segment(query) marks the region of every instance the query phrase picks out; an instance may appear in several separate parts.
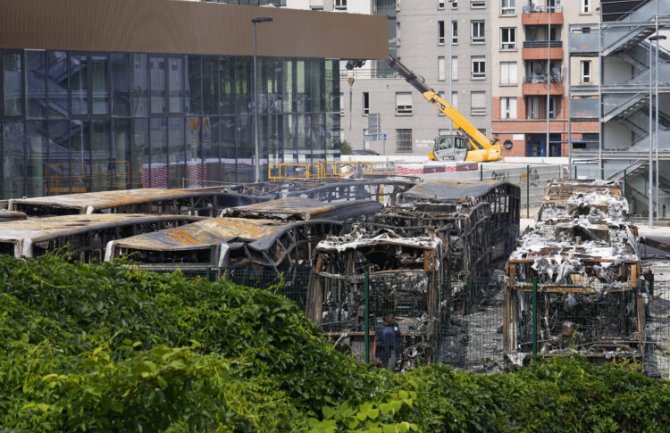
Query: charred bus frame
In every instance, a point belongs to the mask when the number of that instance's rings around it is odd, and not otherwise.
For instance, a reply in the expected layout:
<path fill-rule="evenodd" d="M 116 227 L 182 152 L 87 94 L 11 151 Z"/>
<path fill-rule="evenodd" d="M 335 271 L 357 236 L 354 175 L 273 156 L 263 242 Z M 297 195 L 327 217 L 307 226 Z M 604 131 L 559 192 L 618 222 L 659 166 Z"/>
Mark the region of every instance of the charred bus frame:
<path fill-rule="evenodd" d="M 375 200 L 387 205 L 396 203 L 399 195 L 413 187 L 422 180 L 411 177 L 389 177 L 380 179 L 363 179 L 359 180 L 345 179 L 331 179 L 315 181 L 278 181 L 238 185 L 230 188 L 231 190 L 241 194 L 251 194 L 257 196 L 269 195 L 276 198 L 287 197 L 304 197 L 330 203 L 330 202 L 360 200 Z"/>
<path fill-rule="evenodd" d="M 94 214 L 92 215 L 67 215 L 27 220 L 10 221 L 1 223 L 0 236 L 0 253 L 12 255 L 16 257 L 36 257 L 49 252 L 59 252 L 85 262 L 102 261 L 107 242 L 135 235 L 188 224 L 201 219 L 201 217 L 182 215 L 109 214 Z"/>
<path fill-rule="evenodd" d="M 236 218 L 225 217 L 208 219 L 178 228 L 123 239 L 108 243 L 106 260 L 124 257 L 141 269 L 163 272 L 180 271 L 187 275 L 199 275 L 214 279 L 225 277 L 237 283 L 259 288 L 265 288 L 282 281 L 282 292 L 303 306 L 305 290 L 300 288 L 307 284 L 306 276 L 311 265 L 311 253 L 316 244 L 330 234 L 338 233 L 341 229 L 341 223 L 327 220 L 317 220 L 288 222 L 276 220 Z"/>
<path fill-rule="evenodd" d="M 74 214 L 115 213 L 179 214 L 184 214 L 214 217 L 222 210 L 229 207 L 244 205 L 266 200 L 267 197 L 250 196 L 232 192 L 225 188 L 176 189 L 143 188 L 145 189 L 121 190 L 83 193 L 9 200 L 9 211 L 23 211 L 29 216 L 48 216 Z"/>
<path fill-rule="evenodd" d="M 225 210 L 222 217 L 200 222 L 177 229 L 117 241 L 109 245 L 107 259 L 128 256 L 142 268 L 161 271 L 173 271 L 178 269 L 187 274 L 200 275 L 207 274 L 215 280 L 224 276 L 238 283 L 264 288 L 282 280 L 283 284 L 282 291 L 302 306 L 305 302 L 307 279 L 312 266 L 316 244 L 330 235 L 339 234 L 345 226 L 350 226 L 352 222 L 364 220 L 379 212 L 383 207 L 379 202 L 368 200 L 327 203 L 301 197 L 284 198 Z"/>
<path fill-rule="evenodd" d="M 547 186 L 544 201 L 535 227 L 523 235 L 518 248 L 511 255 L 506 268 L 507 279 L 504 290 L 503 331 L 504 353 L 514 362 L 521 364 L 524 358 L 535 350 L 538 354 L 548 356 L 570 353 L 579 353 L 593 359 L 630 357 L 639 358 L 645 354 L 645 305 L 640 281 L 641 265 L 637 250 L 638 239 L 637 228 L 628 221 L 626 202 L 616 184 L 597 181 L 554 181 Z"/>
<path fill-rule="evenodd" d="M 452 311 L 463 315 L 487 298 L 482 288 L 496 266 L 500 266 L 514 247 L 519 231 L 520 189 L 511 183 L 493 181 L 475 182 L 442 180 L 426 182 L 416 186 L 400 196 L 401 204 L 388 207 L 374 219 L 372 226 L 386 228 L 408 238 L 433 232 L 443 240 L 445 266 L 448 272 L 448 283 L 452 286 L 449 291 L 452 295 L 450 302 Z"/>
<path fill-rule="evenodd" d="M 442 242 L 437 236 L 426 236 L 406 238 L 387 230 L 371 232 L 362 229 L 339 237 L 330 238 L 318 244 L 316 260 L 309 286 L 306 315 L 325 331 L 326 335 L 342 350 L 351 351 L 359 360 L 363 358 L 365 334 L 365 322 L 368 321 L 371 342 L 374 335 L 375 326 L 386 312 L 393 312 L 399 325 L 404 349 L 400 360 L 403 370 L 434 362 L 439 350 L 438 331 L 441 323 L 449 320 L 445 300 L 449 295 L 443 292 L 445 273 L 442 254 Z M 370 314 L 367 318 L 364 313 L 366 271 L 369 276 L 369 298 Z"/>

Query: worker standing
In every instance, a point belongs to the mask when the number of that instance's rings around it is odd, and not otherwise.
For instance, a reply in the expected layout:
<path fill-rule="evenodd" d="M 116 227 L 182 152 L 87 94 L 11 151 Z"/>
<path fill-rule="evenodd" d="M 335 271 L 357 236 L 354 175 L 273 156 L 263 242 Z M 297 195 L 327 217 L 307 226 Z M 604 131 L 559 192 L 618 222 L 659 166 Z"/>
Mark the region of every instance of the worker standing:
<path fill-rule="evenodd" d="M 380 363 L 382 367 L 395 372 L 397 362 L 402 352 L 402 345 L 399 325 L 395 320 L 393 312 L 386 312 L 383 317 L 382 323 L 377 324 L 376 328 L 374 345 L 373 346 L 373 358 Z"/>

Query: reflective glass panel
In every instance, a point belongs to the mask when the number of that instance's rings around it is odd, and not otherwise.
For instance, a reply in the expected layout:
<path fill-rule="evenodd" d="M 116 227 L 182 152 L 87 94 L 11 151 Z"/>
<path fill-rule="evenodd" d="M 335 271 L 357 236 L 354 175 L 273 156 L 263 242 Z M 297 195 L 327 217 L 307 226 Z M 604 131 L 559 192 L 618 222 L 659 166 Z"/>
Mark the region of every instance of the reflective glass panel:
<path fill-rule="evenodd" d="M 130 148 L 130 120 L 126 119 L 114 119 L 113 124 L 112 147 L 111 151 L 110 166 L 111 187 L 114 189 L 127 189 L 132 188 L 131 183 L 131 174 L 130 165 L 131 161 Z"/>
<path fill-rule="evenodd" d="M 131 82 L 131 116 L 149 116 L 149 98 L 148 69 L 148 56 L 145 54 L 133 54 L 132 57 L 133 67 L 130 78 Z"/>
<path fill-rule="evenodd" d="M 150 174 L 148 162 L 149 136 L 149 123 L 148 119 L 133 119 L 131 123 L 131 144 L 129 166 L 131 173 L 131 187 L 134 188 L 148 187 L 150 185 L 149 180 Z"/>
<path fill-rule="evenodd" d="M 108 65 L 108 57 L 104 55 L 92 55 L 90 59 L 91 65 L 91 81 L 93 104 L 92 106 L 93 114 L 109 114 L 109 88 Z"/>
<path fill-rule="evenodd" d="M 113 116 L 128 116 L 130 113 L 130 80 L 131 72 L 130 55 L 126 54 L 119 54 L 115 53 L 110 55 L 111 71 L 111 84 L 112 90 Z"/>
<path fill-rule="evenodd" d="M 166 79 L 166 59 L 163 57 L 153 57 L 149 56 L 150 75 L 151 97 L 151 113 L 163 113 L 167 112 L 166 96 L 167 92 Z"/>
<path fill-rule="evenodd" d="M 46 169 L 47 183 L 47 195 L 69 193 L 71 185 L 69 156 L 70 122 L 66 120 L 52 120 L 47 122 L 48 128 L 48 136 L 47 151 L 49 158 Z"/>
<path fill-rule="evenodd" d="M 3 198 L 14 198 L 26 196 L 25 187 L 25 180 L 26 172 L 24 163 L 25 149 L 25 134 L 23 122 L 6 122 L 2 124 L 2 161 L 3 167 L 2 171 L 3 177 Z"/>
<path fill-rule="evenodd" d="M 112 159 L 110 144 L 110 120 L 92 120 L 91 150 L 92 158 L 91 164 L 92 168 L 91 178 L 92 176 L 92 191 L 102 191 L 111 189 L 115 172 L 115 163 Z"/>
<path fill-rule="evenodd" d="M 90 133 L 90 121 L 74 120 L 70 122 L 70 170 L 69 174 L 71 185 L 71 192 L 77 193 L 82 192 L 86 192 L 90 190 L 91 176 L 91 156 Z"/>
<path fill-rule="evenodd" d="M 184 129 L 184 118 L 180 117 L 171 117 L 168 121 L 168 150 L 169 174 L 168 172 L 169 187 L 174 188 L 180 188 L 185 186 L 186 173 L 185 170 L 185 152 Z"/>
<path fill-rule="evenodd" d="M 45 51 L 26 51 L 25 55 L 27 72 L 26 76 L 27 82 L 26 81 L 28 110 L 27 116 L 31 118 L 46 118 L 46 76 Z"/>
<path fill-rule="evenodd" d="M 145 164 L 148 163 L 149 173 L 149 187 L 164 188 L 168 188 L 167 171 L 167 118 L 152 118 L 150 121 L 150 146 L 148 150 L 149 154 L 146 157 Z"/>
<path fill-rule="evenodd" d="M 27 181 L 27 196 L 42 196 L 46 195 L 45 182 L 45 171 L 47 160 L 47 145 L 48 137 L 45 121 L 31 121 L 27 123 L 27 165 L 26 169 Z"/>
<path fill-rule="evenodd" d="M 19 53 L 11 53 L 5 52 L 2 57 L 3 73 L 3 96 L 4 116 L 19 116 L 23 115 L 23 74 L 22 55 Z"/>
<path fill-rule="evenodd" d="M 46 51 L 46 74 L 48 111 L 47 115 L 51 118 L 62 118 L 67 117 L 69 113 L 68 104 L 68 82 L 67 53 L 59 51 Z"/>
<path fill-rule="evenodd" d="M 89 113 L 88 104 L 88 56 L 83 54 L 72 54 L 70 57 L 70 68 L 69 72 L 71 93 L 72 115 L 84 115 Z"/>
<path fill-rule="evenodd" d="M 185 96 L 186 112 L 192 114 L 202 114 L 202 89 L 201 56 L 188 56 L 187 60 L 188 66 Z"/>
<path fill-rule="evenodd" d="M 179 113 L 183 112 L 184 78 L 183 58 L 179 57 L 169 57 L 168 60 L 169 109 L 170 113 Z"/>

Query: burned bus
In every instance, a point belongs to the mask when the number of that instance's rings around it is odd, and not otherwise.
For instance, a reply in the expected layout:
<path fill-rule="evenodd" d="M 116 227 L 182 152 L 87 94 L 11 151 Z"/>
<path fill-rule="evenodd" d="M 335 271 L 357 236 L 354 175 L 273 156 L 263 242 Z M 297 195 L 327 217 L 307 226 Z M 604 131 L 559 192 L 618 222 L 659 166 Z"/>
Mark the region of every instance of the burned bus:
<path fill-rule="evenodd" d="M 107 260 L 124 257 L 144 269 L 168 272 L 179 270 L 188 275 L 208 275 L 212 280 L 224 277 L 241 284 L 262 288 L 278 283 L 283 285 L 282 290 L 303 307 L 309 271 L 312 266 L 316 244 L 330 235 L 340 234 L 343 227 L 370 217 L 381 210 L 382 204 L 368 200 L 332 203 L 325 203 L 301 197 L 291 197 L 237 208 L 224 211 L 222 216 L 175 229 L 116 241 L 108 245 Z"/>
<path fill-rule="evenodd" d="M 243 195 L 224 188 L 176 189 L 142 188 L 144 189 L 121 190 L 94 192 L 18 199 L 10 199 L 8 206 L 10 211 L 21 211 L 32 217 L 78 214 L 113 213 L 181 214 L 215 217 L 225 208 L 249 204 L 270 199 L 264 196 Z"/>
<path fill-rule="evenodd" d="M 334 220 L 343 224 L 343 229 L 348 230 L 352 223 L 365 223 L 383 210 L 384 206 L 375 200 L 360 200 L 324 202 L 309 198 L 295 196 L 270 201 L 229 208 L 222 211 L 221 216 L 256 219 L 277 219 L 283 221 L 306 221 L 316 219 Z"/>
<path fill-rule="evenodd" d="M 300 305 L 304 305 L 304 288 L 313 250 L 317 243 L 328 235 L 338 233 L 341 229 L 341 223 L 330 220 L 317 220 L 288 222 L 268 219 L 254 219 L 225 217 L 208 219 L 177 228 L 131 237 L 111 242 L 107 245 L 106 261 L 123 257 L 140 269 L 162 272 L 178 271 L 191 276 L 202 276 L 211 279 L 225 278 L 240 284 L 258 288 L 265 288 L 281 282 L 281 291 Z"/>
<path fill-rule="evenodd" d="M 93 214 L 91 215 L 66 215 L 33 219 L 10 221 L 0 223 L 0 254 L 6 254 L 18 257 L 36 257 L 49 252 L 65 254 L 70 258 L 88 262 L 97 262 L 102 261 L 107 243 L 113 240 L 169 228 L 174 228 L 200 220 L 201 217 L 182 215 L 111 214 Z"/>
<path fill-rule="evenodd" d="M 597 181 L 554 181 L 547 186 L 544 200 L 535 226 L 528 229 L 509 258 L 506 269 L 506 282 L 504 290 L 503 337 L 504 350 L 509 359 L 519 364 L 534 351 L 545 356 L 578 353 L 593 359 L 631 357 L 638 358 L 644 355 L 645 311 L 643 287 L 640 283 L 641 263 L 638 254 L 638 229 L 629 221 L 627 203 L 616 183 Z"/>
<path fill-rule="evenodd" d="M 342 179 L 334 178 L 314 180 L 292 180 L 272 181 L 249 184 L 245 184 L 228 187 L 228 189 L 243 195 L 266 196 L 273 196 L 274 198 L 299 197 L 309 198 L 328 203 L 342 201 L 365 200 L 374 200 L 386 205 L 395 204 L 399 195 L 413 187 L 422 180 L 418 178 L 405 176 L 401 177 L 389 177 L 370 179 Z"/>
<path fill-rule="evenodd" d="M 487 299 L 486 283 L 495 268 L 502 269 L 505 260 L 513 249 L 519 233 L 519 217 L 520 195 L 518 187 L 509 183 L 496 181 L 469 181 L 437 180 L 419 184 L 399 196 L 399 204 L 388 207 L 373 219 L 372 226 L 390 230 L 399 235 L 410 238 L 433 232 L 443 240 L 445 266 L 451 287 L 450 307 L 455 313 L 465 314 Z"/>
<path fill-rule="evenodd" d="M 309 285 L 306 313 L 309 318 L 321 327 L 339 349 L 351 352 L 360 360 L 364 353 L 365 330 L 369 329 L 371 342 L 374 336 L 375 327 L 386 312 L 393 312 L 399 325 L 404 349 L 399 361 L 401 369 L 410 369 L 417 366 L 434 362 L 439 350 L 438 332 L 440 325 L 448 320 L 447 298 L 442 243 L 440 237 L 427 235 L 411 238 L 400 236 L 389 230 L 368 231 L 360 226 L 348 234 L 327 239 L 317 245 L 315 263 Z M 365 316 L 366 300 L 370 312 Z"/>

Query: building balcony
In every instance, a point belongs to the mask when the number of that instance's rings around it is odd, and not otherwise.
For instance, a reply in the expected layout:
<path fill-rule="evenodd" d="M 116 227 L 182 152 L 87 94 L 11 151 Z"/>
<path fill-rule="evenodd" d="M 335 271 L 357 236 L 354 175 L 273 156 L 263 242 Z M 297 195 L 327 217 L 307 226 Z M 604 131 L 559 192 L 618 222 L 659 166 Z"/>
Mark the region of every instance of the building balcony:
<path fill-rule="evenodd" d="M 559 96 L 564 94 L 563 77 L 552 75 L 550 78 L 551 82 L 547 85 L 547 75 L 530 75 L 523 78 L 524 80 L 522 90 L 524 96 L 543 96 L 548 94 Z"/>
<path fill-rule="evenodd" d="M 550 24 L 558 26 L 563 24 L 563 12 L 561 6 L 540 6 L 529 4 L 523 7 L 522 22 L 523 26 L 546 26 Z"/>
<path fill-rule="evenodd" d="M 535 41 L 525 41 L 523 44 L 523 49 L 522 54 L 523 60 L 544 60 L 548 59 L 555 60 L 562 60 L 564 57 L 563 46 L 562 41 L 548 41 L 537 40 Z"/>

